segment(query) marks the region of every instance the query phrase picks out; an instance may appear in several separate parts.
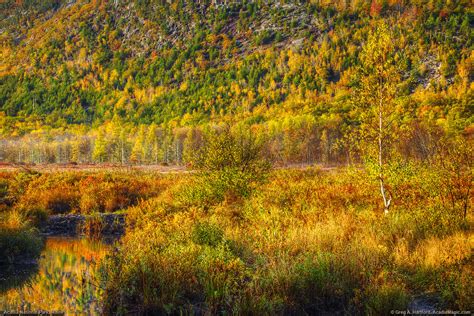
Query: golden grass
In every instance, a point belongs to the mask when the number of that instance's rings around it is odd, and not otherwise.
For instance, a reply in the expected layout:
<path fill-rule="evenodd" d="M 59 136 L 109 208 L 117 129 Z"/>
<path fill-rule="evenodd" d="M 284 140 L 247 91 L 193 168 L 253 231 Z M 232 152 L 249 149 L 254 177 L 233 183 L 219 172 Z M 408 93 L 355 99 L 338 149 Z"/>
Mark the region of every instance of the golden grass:
<path fill-rule="evenodd" d="M 474 281 L 472 275 L 473 258 L 472 209 L 465 219 L 443 206 L 443 193 L 437 171 L 421 167 L 406 177 L 400 177 L 392 188 L 395 198 L 394 206 L 389 215 L 384 217 L 376 183 L 369 182 L 365 171 L 349 168 L 327 173 L 317 169 L 299 170 L 276 170 L 247 197 L 237 195 L 233 192 L 218 192 L 194 174 L 164 175 L 138 172 L 134 173 L 81 172 L 58 174 L 29 175 L 19 174 L 0 175 L 7 188 L 3 203 L 16 211 L 11 214 L 10 225 L 19 225 L 25 215 L 30 218 L 39 213 L 112 211 L 123 210 L 127 211 L 127 231 L 121 242 L 119 252 L 115 252 L 102 263 L 102 280 L 106 286 L 103 297 L 105 313 L 145 312 L 156 313 L 189 313 L 198 310 L 205 314 L 225 313 L 246 314 L 329 313 L 384 314 L 393 309 L 404 309 L 414 295 L 434 293 L 445 307 L 455 309 L 472 309 Z M 211 194 L 219 194 L 218 200 Z"/>
<path fill-rule="evenodd" d="M 336 173 L 324 173 L 317 170 L 297 171 L 277 171 L 247 199 L 232 198 L 211 206 L 204 206 L 195 201 L 185 201 L 189 195 L 181 193 L 195 184 L 188 178 L 180 180 L 156 197 L 128 209 L 130 224 L 118 255 L 107 263 L 105 302 L 108 312 L 117 311 L 116 297 L 125 297 L 122 307 L 134 310 L 157 312 L 189 312 L 199 307 L 207 314 L 219 312 L 272 314 L 338 312 L 382 314 L 394 309 L 404 309 L 413 295 L 435 292 L 446 306 L 454 308 L 472 307 L 468 286 L 472 284 L 469 266 L 473 263 L 472 250 L 472 214 L 465 220 L 440 210 L 438 197 L 425 195 L 423 186 L 413 193 L 428 197 L 422 201 L 411 199 L 408 210 L 402 202 L 387 216 L 383 216 L 374 184 L 367 182 L 362 170 L 343 170 Z M 199 227 L 208 227 L 202 238 L 215 241 L 207 243 L 196 240 L 193 233 Z M 216 244 L 215 230 L 216 226 L 222 233 L 222 240 Z M 133 285 L 134 290 L 123 290 Z"/>

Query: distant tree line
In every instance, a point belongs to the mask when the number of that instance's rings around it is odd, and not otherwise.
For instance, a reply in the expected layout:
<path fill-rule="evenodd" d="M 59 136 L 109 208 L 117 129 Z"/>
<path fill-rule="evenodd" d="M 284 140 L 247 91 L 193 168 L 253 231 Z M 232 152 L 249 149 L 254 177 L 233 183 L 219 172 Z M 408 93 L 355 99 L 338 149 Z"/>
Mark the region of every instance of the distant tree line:
<path fill-rule="evenodd" d="M 0 161 L 6 162 L 35 164 L 58 163 L 106 163 L 127 165 L 132 164 L 158 164 L 181 165 L 191 163 L 193 153 L 197 152 L 204 144 L 207 134 L 224 129 L 228 124 L 198 126 L 194 127 L 164 127 L 153 124 L 136 126 L 124 125 L 110 122 L 97 129 L 85 132 L 77 131 L 45 131 L 20 137 L 0 140 Z M 351 136 L 351 131 L 342 129 L 341 123 L 333 122 L 334 126 L 322 126 L 310 115 L 303 115 L 280 121 L 272 121 L 261 124 L 248 125 L 244 123 L 237 123 L 231 126 L 232 131 L 250 130 L 254 136 L 263 143 L 263 152 L 265 157 L 278 165 L 295 164 L 322 164 L 329 165 L 361 163 L 362 156 L 359 145 Z M 436 154 L 436 147 L 446 134 L 441 128 L 414 119 L 399 136 L 395 146 L 396 151 L 406 158 L 424 160 Z"/>

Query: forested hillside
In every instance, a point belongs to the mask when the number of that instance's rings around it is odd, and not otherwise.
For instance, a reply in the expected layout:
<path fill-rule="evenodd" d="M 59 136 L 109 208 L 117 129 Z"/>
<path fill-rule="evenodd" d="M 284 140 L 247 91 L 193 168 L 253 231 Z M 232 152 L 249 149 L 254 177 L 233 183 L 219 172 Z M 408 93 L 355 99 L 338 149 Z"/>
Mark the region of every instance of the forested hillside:
<path fill-rule="evenodd" d="M 351 159 L 349 135 L 360 126 L 365 110 L 353 100 L 361 80 L 361 50 L 369 35 L 381 22 L 387 24 L 394 48 L 395 63 L 399 74 L 396 98 L 393 103 L 399 146 L 407 154 L 426 151 L 427 143 L 444 135 L 471 135 L 473 128 L 473 39 L 474 11 L 470 0 L 444 1 L 440 0 L 238 1 L 140 1 L 9 0 L 0 2 L 0 160 L 39 163 L 50 162 L 185 163 L 187 154 L 198 148 L 203 134 L 211 126 L 227 124 L 236 129 L 252 127 L 255 137 L 266 137 L 268 155 L 278 162 L 346 162 Z"/>
<path fill-rule="evenodd" d="M 0 310 L 89 315 L 320 315 L 469 314 L 474 310 L 474 64 L 474 0 L 132 0 L 0 0 Z"/>

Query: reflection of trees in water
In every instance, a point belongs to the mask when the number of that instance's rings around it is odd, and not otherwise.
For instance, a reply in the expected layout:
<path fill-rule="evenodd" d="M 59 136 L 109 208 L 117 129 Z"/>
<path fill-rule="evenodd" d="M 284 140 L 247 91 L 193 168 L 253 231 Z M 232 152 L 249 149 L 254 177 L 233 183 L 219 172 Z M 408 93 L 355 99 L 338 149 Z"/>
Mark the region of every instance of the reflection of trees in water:
<path fill-rule="evenodd" d="M 98 301 L 102 290 L 97 286 L 96 272 L 98 267 L 97 263 L 107 253 L 110 246 L 96 240 L 65 238 L 48 238 L 43 252 L 36 268 L 36 272 L 30 275 L 29 279 L 22 283 L 15 283 L 10 286 L 0 293 L 0 309 L 17 310 L 36 310 L 63 311 L 69 314 L 83 313 L 88 314 L 100 313 L 100 305 Z"/>
<path fill-rule="evenodd" d="M 38 263 L 32 262 L 28 264 L 0 265 L 0 294 L 4 293 L 10 289 L 22 287 L 28 284 L 32 277 L 38 273 Z"/>

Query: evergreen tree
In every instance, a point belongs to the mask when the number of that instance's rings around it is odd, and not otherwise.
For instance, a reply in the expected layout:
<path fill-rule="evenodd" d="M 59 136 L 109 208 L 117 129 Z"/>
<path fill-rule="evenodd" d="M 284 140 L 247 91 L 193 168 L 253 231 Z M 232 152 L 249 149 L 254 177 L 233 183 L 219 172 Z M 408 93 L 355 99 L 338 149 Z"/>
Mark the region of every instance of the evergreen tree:
<path fill-rule="evenodd" d="M 103 129 L 100 129 L 94 142 L 94 148 L 92 154 L 92 159 L 97 162 L 102 163 L 106 161 L 108 157 L 107 156 L 107 144 L 106 137 L 105 133 Z"/>

